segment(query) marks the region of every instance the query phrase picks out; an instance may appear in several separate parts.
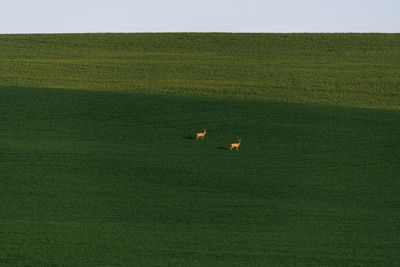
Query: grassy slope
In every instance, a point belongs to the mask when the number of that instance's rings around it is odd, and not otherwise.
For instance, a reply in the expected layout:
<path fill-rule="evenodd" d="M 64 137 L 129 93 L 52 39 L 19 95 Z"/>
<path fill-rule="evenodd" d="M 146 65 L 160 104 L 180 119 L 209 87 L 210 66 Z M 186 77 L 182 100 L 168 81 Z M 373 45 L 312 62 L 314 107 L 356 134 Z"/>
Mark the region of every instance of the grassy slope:
<path fill-rule="evenodd" d="M 398 257 L 400 189 L 398 177 L 400 162 L 399 78 L 400 71 L 399 34 L 90 34 L 86 35 L 0 35 L 0 265 L 99 264 L 219 264 L 318 264 L 391 265 L 400 264 Z M 209 130 L 205 143 L 196 144 L 188 137 L 205 127 Z M 225 151 L 226 145 L 238 137 L 244 138 L 240 153 Z M 58 90 L 62 87 L 118 91 L 114 92 Z M 334 107 L 308 103 L 336 104 L 353 107 Z M 219 97 L 223 98 L 196 98 L 187 95 Z M 157 94 L 171 94 L 187 96 L 157 96 Z M 149 93 L 153 95 L 131 94 L 125 92 Z M 354 107 L 375 107 L 380 109 L 362 109 Z"/>
<path fill-rule="evenodd" d="M 172 96 L 154 96 L 116 92 L 83 91 L 30 88 L 0 87 L 0 264 L 42 265 L 49 264 L 121 265 L 132 264 L 234 265 L 279 264 L 400 265 L 398 256 L 400 229 L 399 154 L 400 132 L 399 111 L 301 104 Z M 226 144 L 238 137 L 244 138 L 239 153 L 225 151 Z M 205 127 L 209 130 L 204 143 L 194 143 L 189 136 Z"/>
<path fill-rule="evenodd" d="M 29 86 L 87 89 L 121 90 L 157 94 L 175 94 L 246 98 L 266 100 L 312 103 L 324 103 L 351 106 L 400 109 L 400 34 L 203 34 L 182 34 L 110 34 L 34 35 L 0 35 L 0 85 Z"/>

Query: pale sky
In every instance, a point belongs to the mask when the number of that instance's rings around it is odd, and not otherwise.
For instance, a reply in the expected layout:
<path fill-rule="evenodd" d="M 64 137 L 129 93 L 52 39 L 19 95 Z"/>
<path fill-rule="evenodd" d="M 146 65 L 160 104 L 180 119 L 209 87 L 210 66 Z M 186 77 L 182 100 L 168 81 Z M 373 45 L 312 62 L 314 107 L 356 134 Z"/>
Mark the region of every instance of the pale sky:
<path fill-rule="evenodd" d="M 139 0 L 19 0 L 0 0 L 0 33 L 58 33 L 111 32 L 391 32 L 400 33 L 400 0 Z"/>

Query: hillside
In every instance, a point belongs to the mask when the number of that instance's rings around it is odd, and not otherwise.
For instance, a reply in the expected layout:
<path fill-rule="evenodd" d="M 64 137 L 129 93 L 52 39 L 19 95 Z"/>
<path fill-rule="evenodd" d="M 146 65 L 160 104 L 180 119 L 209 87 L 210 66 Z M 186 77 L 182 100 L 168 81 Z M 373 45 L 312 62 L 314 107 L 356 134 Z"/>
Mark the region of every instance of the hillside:
<path fill-rule="evenodd" d="M 400 34 L 221 34 L 193 33 L 165 34 L 79 34 L 35 35 L 0 35 L 0 85 L 38 87 L 129 91 L 134 92 L 156 94 L 173 94 L 199 96 L 230 97 L 248 99 L 330 104 L 350 106 L 400 109 Z"/>
<path fill-rule="evenodd" d="M 398 255 L 400 235 L 400 185 L 399 34 L 65 34 L 59 35 L 0 35 L 0 266 L 275 266 L 287 265 L 399 266 L 400 262 Z M 229 143 L 242 139 L 239 151 L 228 151 Z M 194 141 L 195 133 L 207 128 L 204 141 Z"/>
<path fill-rule="evenodd" d="M 0 264 L 41 265 L 159 265 L 273 265 L 280 264 L 331 265 L 400 265 L 398 255 L 400 187 L 398 176 L 400 157 L 399 149 L 400 135 L 399 111 L 340 108 L 319 105 L 280 103 L 173 96 L 156 96 L 96 91 L 1 87 L 0 92 L 0 193 Z M 244 140 L 239 151 L 227 152 L 229 143 L 240 137 Z M 194 133 L 206 127 L 208 133 L 204 141 L 193 142 Z"/>

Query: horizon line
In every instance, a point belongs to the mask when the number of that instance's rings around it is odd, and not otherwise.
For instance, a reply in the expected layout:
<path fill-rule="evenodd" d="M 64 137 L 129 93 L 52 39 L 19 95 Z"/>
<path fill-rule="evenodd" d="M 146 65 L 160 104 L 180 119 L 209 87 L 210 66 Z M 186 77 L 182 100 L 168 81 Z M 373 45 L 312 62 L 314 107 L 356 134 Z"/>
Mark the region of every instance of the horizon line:
<path fill-rule="evenodd" d="M 149 34 L 153 33 L 155 34 L 166 33 L 164 34 L 179 33 L 185 33 L 206 34 L 211 33 L 234 34 L 400 34 L 400 32 L 390 32 L 392 31 L 384 32 L 377 32 L 373 31 L 369 32 L 367 31 L 363 32 L 351 31 L 342 31 L 344 32 L 336 31 L 338 32 L 332 31 L 308 31 L 310 32 L 304 31 L 282 32 L 274 31 L 268 32 L 256 31 L 252 32 L 248 31 L 191 31 L 136 31 L 128 32 L 120 31 L 122 32 L 114 31 L 89 31 L 85 32 L 80 32 L 0 32 L 0 35 L 24 35 L 30 34 L 34 35 L 39 34 L 139 34 L 137 33 Z"/>

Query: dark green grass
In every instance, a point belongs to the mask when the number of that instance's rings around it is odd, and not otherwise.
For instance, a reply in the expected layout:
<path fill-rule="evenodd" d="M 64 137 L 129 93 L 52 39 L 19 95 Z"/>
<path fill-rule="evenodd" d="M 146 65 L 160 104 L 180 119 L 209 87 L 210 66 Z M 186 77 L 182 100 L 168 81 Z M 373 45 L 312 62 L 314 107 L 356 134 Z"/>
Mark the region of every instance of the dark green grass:
<path fill-rule="evenodd" d="M 0 265 L 148 265 L 310 265 L 399 265 L 400 211 L 399 153 L 400 135 L 400 113 L 396 111 L 302 104 L 212 99 L 177 96 L 155 96 L 125 93 L 31 88 L 0 87 Z M 239 152 L 227 152 L 228 143 L 240 137 L 242 141 Z M 204 142 L 194 142 L 191 138 L 204 128 L 208 128 Z"/>
<path fill-rule="evenodd" d="M 129 91 L 153 94 L 171 94 L 265 100 L 331 104 L 348 106 L 371 107 L 400 110 L 400 34 L 233 34 L 211 33 L 170 33 L 156 34 L 69 34 L 27 35 L 0 35 L 0 85 L 26 86 Z"/>

